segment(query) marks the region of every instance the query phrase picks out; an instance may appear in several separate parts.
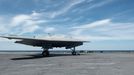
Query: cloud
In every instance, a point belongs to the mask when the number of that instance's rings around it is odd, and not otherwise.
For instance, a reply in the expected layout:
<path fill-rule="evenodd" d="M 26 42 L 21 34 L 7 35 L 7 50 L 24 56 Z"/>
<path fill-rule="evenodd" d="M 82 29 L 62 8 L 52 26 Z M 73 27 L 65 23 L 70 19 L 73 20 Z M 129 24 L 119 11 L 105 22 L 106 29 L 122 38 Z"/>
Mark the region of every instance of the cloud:
<path fill-rule="evenodd" d="M 1 25 L 0 26 L 0 32 L 7 32 L 7 30 L 5 26 Z"/>
<path fill-rule="evenodd" d="M 34 11 L 30 14 L 19 14 L 12 17 L 9 17 L 9 19 L 7 21 L 6 18 L 2 18 L 0 21 L 1 26 L 0 27 L 1 30 L 0 30 L 2 34 L 4 33 L 7 34 L 5 33 L 10 34 L 16 34 L 21 35 L 27 33 L 32 33 L 37 30 L 39 29 L 41 24 L 46 23 L 46 20 L 42 19 L 41 16 L 43 14 L 38 13 Z"/>
<path fill-rule="evenodd" d="M 93 3 L 88 9 L 93 9 L 99 7 L 100 7 L 113 1 L 115 0 L 102 0 L 102 1 L 97 3 Z M 94 1 L 96 0 L 91 0 Z"/>
<path fill-rule="evenodd" d="M 14 17 L 13 16 L 13 20 L 12 18 L 11 24 L 13 27 L 16 26 L 20 25 L 27 21 L 29 19 L 31 19 L 31 17 L 27 15 L 18 15 Z"/>
<path fill-rule="evenodd" d="M 41 27 L 37 26 L 39 25 L 27 25 L 29 26 L 24 26 L 22 30 L 22 32 L 18 33 L 21 35 L 25 33 L 29 33 L 30 31 L 32 33 Z"/>
<path fill-rule="evenodd" d="M 110 21 L 112 20 L 108 19 L 103 19 L 105 20 L 101 20 L 90 23 L 86 24 L 73 27 L 71 28 L 75 30 L 69 33 L 73 35 L 78 35 L 82 33 L 83 31 L 97 27 L 105 26 L 106 25 L 110 24 Z"/>
<path fill-rule="evenodd" d="M 82 11 L 87 10 L 103 6 L 104 5 L 111 2 L 112 1 L 114 0 L 107 0 L 109 1 L 103 0 L 99 1 L 93 0 L 69 0 L 67 1 L 63 1 L 59 2 L 55 1 L 49 1 L 48 0 L 48 4 L 52 4 L 52 3 L 54 4 L 50 6 L 48 5 L 47 5 L 43 8 L 39 9 L 42 11 L 38 11 L 42 14 L 44 14 L 41 16 L 45 19 L 50 20 L 48 21 L 53 20 L 58 20 L 56 19 L 62 16 L 64 16 L 65 19 L 66 17 L 65 16 L 73 18 L 73 19 L 77 17 L 73 16 L 67 16 L 69 15 L 73 15 L 69 13 L 72 13 L 70 12 L 77 10 L 77 9 L 80 10 L 75 12 L 76 14 L 81 13 L 86 13 Z M 80 8 L 84 6 L 87 6 L 83 9 L 84 8 Z M 42 1 L 46 3 L 47 3 L 47 1 Z M 39 4 L 40 6 L 40 3 L 37 3 L 37 6 Z M 80 3 L 81 5 L 79 8 Z M 56 2 L 58 3 L 53 3 Z M 37 2 L 36 0 L 35 2 Z M 38 2 L 40 2 L 39 0 Z"/>
<path fill-rule="evenodd" d="M 3 17 L 0 17 L 0 33 L 4 34 L 5 33 L 8 32 L 8 28 L 9 28 L 9 26 L 6 26 L 8 24 L 8 21 L 3 18 Z M 3 32 L 3 33 L 2 32 Z"/>
<path fill-rule="evenodd" d="M 111 23 L 109 22 L 112 20 L 108 19 L 103 19 L 105 20 L 101 20 L 97 21 L 87 24 L 79 26 L 72 27 L 72 28 L 79 29 L 87 29 L 96 27 L 103 26 Z"/>
<path fill-rule="evenodd" d="M 37 13 L 33 12 L 35 13 L 33 13 L 30 15 L 20 15 L 22 14 L 18 15 L 17 15 L 14 17 L 13 18 L 11 22 L 12 27 L 16 27 L 16 29 L 19 28 L 20 29 L 21 26 L 21 30 L 19 34 L 25 34 L 23 33 L 33 32 L 39 28 L 39 24 L 44 22 L 46 21 L 39 20 L 35 20 L 38 16 L 37 17 Z M 18 31 L 19 30 L 16 31 L 17 33 Z"/>
<path fill-rule="evenodd" d="M 85 1 L 86 0 L 72 0 L 62 8 L 56 11 L 50 13 L 52 14 L 48 15 L 51 17 L 49 18 L 54 18 L 60 15 L 64 14 L 68 11 L 74 6 L 79 4 Z"/>
<path fill-rule="evenodd" d="M 129 39 L 134 39 L 134 33 L 133 35 L 134 31 L 133 32 L 134 28 L 134 23 L 126 23 L 118 22 L 114 22 L 110 19 L 102 19 L 104 20 L 99 20 L 88 24 L 76 26 L 74 27 L 72 27 L 72 31 L 68 33 L 75 37 L 78 37 L 82 39 L 82 38 L 86 39 L 85 38 L 87 39 L 94 40 L 120 40 L 124 39 L 129 40 L 127 39 L 131 40 Z M 94 32 L 94 34 L 91 34 L 90 32 Z M 87 32 L 89 32 L 89 33 L 90 34 L 86 33 Z M 85 33 L 87 34 L 82 34 Z"/>
<path fill-rule="evenodd" d="M 42 23 L 46 21 L 44 20 L 45 21 L 41 20 L 37 20 L 40 18 L 41 14 L 34 11 L 33 10 L 32 14 L 27 15 L 29 14 L 20 14 L 13 17 L 11 21 L 11 25 L 14 26 L 23 25 L 21 24 L 27 23 L 31 24 L 36 23 Z"/>
<path fill-rule="evenodd" d="M 71 8 L 73 11 L 75 11 L 75 9 L 72 9 L 74 7 L 77 5 L 82 4 L 80 3 L 84 3 L 87 4 L 88 2 L 88 7 L 84 8 L 87 10 L 89 10 L 99 7 L 104 6 L 104 5 L 112 2 L 113 1 L 115 0 L 109 0 L 105 1 L 107 0 L 98 1 L 98 2 L 95 0 L 71 0 L 68 4 L 67 2 L 63 8 L 56 11 L 52 12 L 50 17 L 53 18 L 54 18 L 60 15 L 64 14 L 70 10 L 71 12 Z M 83 9 L 82 9 L 78 7 L 77 7 L 80 11 L 79 11 L 75 13 L 80 13 L 78 12 L 83 11 L 85 10 Z"/>
<path fill-rule="evenodd" d="M 44 31 L 44 32 L 49 33 L 51 33 L 57 30 L 53 27 L 46 27 Z"/>

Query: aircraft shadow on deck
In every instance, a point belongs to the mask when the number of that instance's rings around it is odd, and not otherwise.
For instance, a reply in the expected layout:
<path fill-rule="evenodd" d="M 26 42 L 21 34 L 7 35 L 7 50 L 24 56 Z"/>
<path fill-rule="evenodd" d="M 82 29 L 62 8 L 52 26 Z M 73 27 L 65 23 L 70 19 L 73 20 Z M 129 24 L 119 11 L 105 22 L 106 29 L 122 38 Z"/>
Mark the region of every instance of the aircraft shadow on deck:
<path fill-rule="evenodd" d="M 50 56 L 46 57 L 45 57 L 40 54 L 33 54 L 31 55 L 25 55 L 22 57 L 15 58 L 11 58 L 11 60 L 23 60 L 34 59 L 47 58 L 52 57 L 65 56 L 74 56 L 70 54 L 50 54 Z"/>

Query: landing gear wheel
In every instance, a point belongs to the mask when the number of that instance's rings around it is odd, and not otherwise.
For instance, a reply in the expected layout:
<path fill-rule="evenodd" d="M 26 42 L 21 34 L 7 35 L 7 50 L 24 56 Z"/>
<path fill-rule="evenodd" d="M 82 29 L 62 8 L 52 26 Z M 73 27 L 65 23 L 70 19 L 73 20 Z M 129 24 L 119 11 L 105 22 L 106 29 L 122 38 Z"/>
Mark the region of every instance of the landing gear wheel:
<path fill-rule="evenodd" d="M 43 50 L 42 55 L 45 57 L 49 56 L 49 51 L 44 51 Z"/>
<path fill-rule="evenodd" d="M 75 50 L 74 52 L 73 50 L 72 55 L 76 55 L 77 54 Z"/>

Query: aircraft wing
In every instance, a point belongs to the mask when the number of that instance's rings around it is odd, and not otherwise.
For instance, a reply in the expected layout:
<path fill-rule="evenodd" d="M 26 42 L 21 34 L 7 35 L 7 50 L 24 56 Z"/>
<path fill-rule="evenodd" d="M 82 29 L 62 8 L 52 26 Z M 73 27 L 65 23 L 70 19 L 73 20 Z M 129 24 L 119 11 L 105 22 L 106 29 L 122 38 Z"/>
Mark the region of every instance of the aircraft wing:
<path fill-rule="evenodd" d="M 13 36 L 0 36 L 0 37 L 9 39 L 13 39 L 18 40 L 14 42 L 17 43 L 28 45 L 42 47 L 48 48 L 59 47 L 65 47 L 66 49 L 78 46 L 83 45 L 83 42 L 88 42 L 88 41 L 74 40 L 63 40 L 49 39 L 34 38 L 23 37 Z"/>

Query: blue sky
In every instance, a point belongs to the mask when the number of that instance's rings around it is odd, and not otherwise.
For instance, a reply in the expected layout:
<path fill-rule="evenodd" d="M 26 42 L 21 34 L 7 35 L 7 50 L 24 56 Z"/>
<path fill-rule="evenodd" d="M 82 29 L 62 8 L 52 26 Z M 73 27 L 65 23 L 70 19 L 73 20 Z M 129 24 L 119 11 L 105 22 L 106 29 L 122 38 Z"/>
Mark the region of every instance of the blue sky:
<path fill-rule="evenodd" d="M 134 2 L 131 0 L 13 0 L 0 0 L 0 33 L 1 35 L 5 35 L 12 34 L 24 36 L 47 36 L 47 33 L 51 33 L 54 37 L 58 37 L 69 38 L 71 37 L 75 39 L 89 40 L 92 43 L 87 43 L 83 46 L 76 48 L 78 49 L 109 50 L 134 50 L 134 16 L 134 7 Z M 5 39 L 0 38 L 0 49 L 3 50 L 36 50 L 41 48 L 35 48 L 28 46 L 16 44 L 12 43 L 15 41 L 9 41 Z"/>

